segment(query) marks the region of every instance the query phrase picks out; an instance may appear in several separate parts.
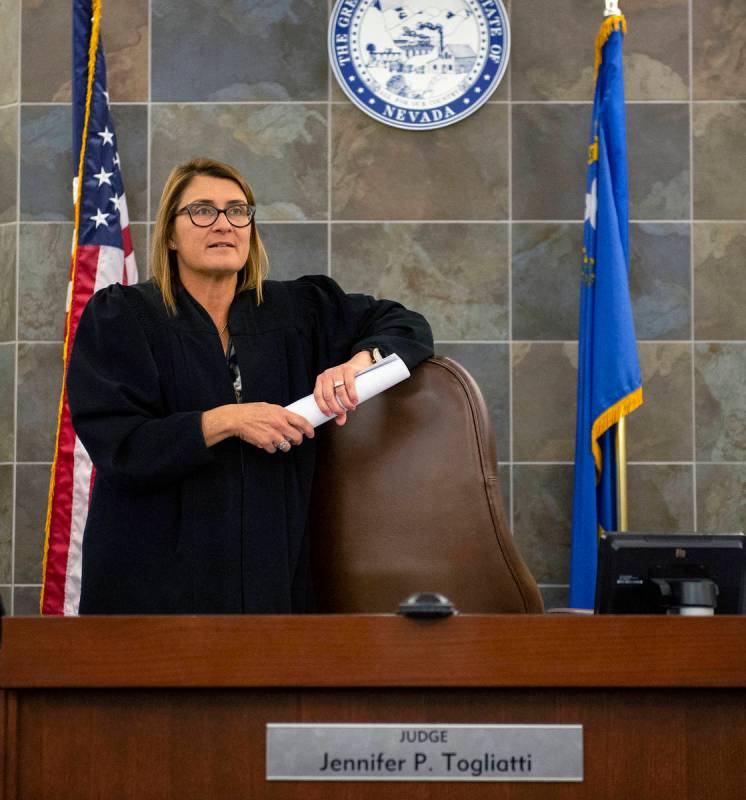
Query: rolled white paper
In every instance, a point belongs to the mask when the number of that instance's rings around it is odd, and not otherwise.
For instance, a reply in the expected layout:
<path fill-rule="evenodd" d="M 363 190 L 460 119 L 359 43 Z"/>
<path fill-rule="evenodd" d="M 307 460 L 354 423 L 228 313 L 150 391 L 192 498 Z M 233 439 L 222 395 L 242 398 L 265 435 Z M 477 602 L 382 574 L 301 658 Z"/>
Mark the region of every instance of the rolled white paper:
<path fill-rule="evenodd" d="M 355 378 L 355 383 L 360 404 L 386 390 L 409 377 L 410 373 L 405 364 L 395 353 L 361 371 Z M 314 428 L 334 418 L 333 416 L 326 416 L 319 408 L 312 394 L 291 403 L 286 409 L 305 417 L 311 423 Z"/>

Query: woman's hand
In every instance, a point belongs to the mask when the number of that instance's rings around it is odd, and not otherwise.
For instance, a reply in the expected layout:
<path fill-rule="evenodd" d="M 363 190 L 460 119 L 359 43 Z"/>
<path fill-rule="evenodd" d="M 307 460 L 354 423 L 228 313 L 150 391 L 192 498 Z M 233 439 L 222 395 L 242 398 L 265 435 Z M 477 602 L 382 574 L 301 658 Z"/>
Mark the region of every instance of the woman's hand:
<path fill-rule="evenodd" d="M 270 453 L 280 450 L 287 452 L 291 445 L 298 445 L 302 443 L 304 435 L 310 438 L 314 438 L 314 430 L 307 419 L 278 405 L 260 402 L 252 403 L 233 404 L 217 407 L 202 414 L 202 431 L 208 447 L 231 436 L 235 436 Z"/>
<path fill-rule="evenodd" d="M 347 418 L 347 412 L 355 409 L 358 403 L 358 397 L 355 386 L 355 376 L 364 369 L 372 365 L 373 360 L 367 350 L 358 353 L 348 361 L 340 365 L 327 369 L 317 377 L 313 394 L 319 408 L 327 416 L 335 415 L 335 422 L 339 425 L 344 425 Z"/>

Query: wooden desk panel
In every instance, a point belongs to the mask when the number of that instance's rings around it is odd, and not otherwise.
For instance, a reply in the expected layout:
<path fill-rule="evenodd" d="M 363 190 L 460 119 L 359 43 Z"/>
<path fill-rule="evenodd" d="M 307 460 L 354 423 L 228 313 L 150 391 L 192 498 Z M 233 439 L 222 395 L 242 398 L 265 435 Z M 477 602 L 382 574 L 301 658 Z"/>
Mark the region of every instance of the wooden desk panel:
<path fill-rule="evenodd" d="M 670 797 L 742 800 L 746 793 L 746 669 L 744 620 L 576 619 L 546 617 L 463 617 L 428 626 L 386 617 L 196 618 L 105 620 L 6 620 L 0 669 L 5 745 L 4 800 L 90 798 L 175 800 L 237 798 L 280 800 L 490 798 L 614 800 Z M 534 783 L 268 782 L 263 779 L 267 722 L 581 723 L 584 727 L 586 780 L 580 784 Z M 636 631 L 645 646 L 632 647 Z M 571 655 L 579 660 L 571 671 Z"/>
<path fill-rule="evenodd" d="M 742 800 L 746 791 L 746 704 L 743 693 L 736 690 L 422 689 L 264 690 L 96 690 L 26 690 L 19 697 L 16 794 L 8 797 L 66 800 L 73 798 L 175 798 L 267 798 L 271 800 L 302 800 L 398 798 L 581 798 L 589 800 L 674 797 Z M 266 722 L 346 722 L 577 723 L 584 725 L 585 779 L 583 784 L 398 783 L 265 782 L 264 777 L 264 742 Z"/>
<path fill-rule="evenodd" d="M 542 615 L 465 615 L 442 620 L 414 621 L 391 615 L 310 616 L 10 618 L 3 622 L 3 646 L 0 652 L 0 687 L 139 687 L 374 686 L 659 686 L 746 687 L 746 617 L 581 617 Z"/>

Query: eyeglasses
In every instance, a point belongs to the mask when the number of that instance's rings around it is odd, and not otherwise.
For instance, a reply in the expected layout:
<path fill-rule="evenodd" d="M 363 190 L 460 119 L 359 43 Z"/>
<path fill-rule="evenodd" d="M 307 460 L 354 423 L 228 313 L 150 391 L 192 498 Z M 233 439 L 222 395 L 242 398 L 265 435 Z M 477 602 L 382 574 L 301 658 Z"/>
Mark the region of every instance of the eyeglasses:
<path fill-rule="evenodd" d="M 233 226 L 239 228 L 247 227 L 253 220 L 256 208 L 248 204 L 239 203 L 220 210 L 212 204 L 195 202 L 187 205 L 177 211 L 176 216 L 187 212 L 192 223 L 199 227 L 207 227 L 215 223 L 220 213 L 224 214 L 228 222 Z"/>

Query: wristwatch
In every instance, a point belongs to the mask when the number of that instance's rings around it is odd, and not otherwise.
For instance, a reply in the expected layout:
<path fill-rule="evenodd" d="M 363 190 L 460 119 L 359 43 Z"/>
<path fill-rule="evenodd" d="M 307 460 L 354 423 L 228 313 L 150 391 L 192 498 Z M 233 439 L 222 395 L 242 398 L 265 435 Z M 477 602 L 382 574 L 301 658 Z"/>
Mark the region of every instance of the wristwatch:
<path fill-rule="evenodd" d="M 367 351 L 370 355 L 374 363 L 377 363 L 383 360 L 384 356 L 383 355 L 378 347 L 368 348 Z"/>

